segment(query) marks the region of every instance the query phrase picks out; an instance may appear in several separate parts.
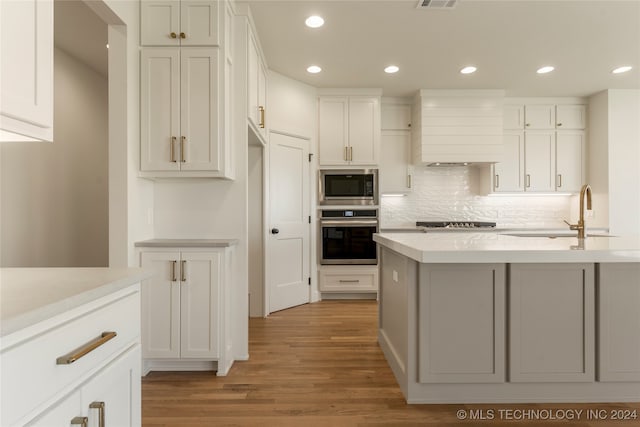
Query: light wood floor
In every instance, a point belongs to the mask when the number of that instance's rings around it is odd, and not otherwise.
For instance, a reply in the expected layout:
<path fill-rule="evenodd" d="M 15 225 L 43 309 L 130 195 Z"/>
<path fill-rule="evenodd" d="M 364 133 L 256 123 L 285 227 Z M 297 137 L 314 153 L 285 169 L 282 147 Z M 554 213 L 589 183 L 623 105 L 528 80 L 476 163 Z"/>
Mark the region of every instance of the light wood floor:
<path fill-rule="evenodd" d="M 632 427 L 640 424 L 639 420 L 613 423 L 609 421 L 587 421 L 583 412 L 580 422 L 555 421 L 544 423 L 537 421 L 499 421 L 498 409 L 595 409 L 636 409 L 640 419 L 640 404 L 492 405 L 407 405 L 377 343 L 377 307 L 375 301 L 324 301 L 274 313 L 266 319 L 250 319 L 250 361 L 235 363 L 228 377 L 217 377 L 211 373 L 170 373 L 152 372 L 142 380 L 142 410 L 144 426 L 332 426 L 442 426 L 465 425 L 469 426 L 522 425 L 534 427 L 549 425 L 605 427 L 611 425 Z M 494 410 L 494 421 L 458 421 L 456 411 L 470 409 Z"/>

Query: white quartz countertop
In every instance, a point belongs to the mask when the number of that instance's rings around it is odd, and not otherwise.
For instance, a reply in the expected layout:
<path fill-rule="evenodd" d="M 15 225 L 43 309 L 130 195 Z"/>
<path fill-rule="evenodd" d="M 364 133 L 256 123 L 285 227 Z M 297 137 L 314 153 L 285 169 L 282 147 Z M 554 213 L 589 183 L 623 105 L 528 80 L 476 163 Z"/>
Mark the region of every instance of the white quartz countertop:
<path fill-rule="evenodd" d="M 151 239 L 149 240 L 135 242 L 135 247 L 178 247 L 187 248 L 191 247 L 195 248 L 228 247 L 236 245 L 238 243 L 238 239 Z"/>
<path fill-rule="evenodd" d="M 0 268 L 0 337 L 17 331 L 124 288 L 151 276 L 152 272 L 136 268 Z"/>
<path fill-rule="evenodd" d="M 581 242 L 569 233 L 555 233 L 559 237 L 515 236 L 506 235 L 502 232 L 464 232 L 448 233 L 444 232 L 410 233 L 379 233 L 374 235 L 374 241 L 381 245 L 422 263 L 537 263 L 594 262 L 640 262 L 640 236 L 604 237 L 588 237 Z M 519 232 L 519 234 L 536 234 L 536 232 Z"/>

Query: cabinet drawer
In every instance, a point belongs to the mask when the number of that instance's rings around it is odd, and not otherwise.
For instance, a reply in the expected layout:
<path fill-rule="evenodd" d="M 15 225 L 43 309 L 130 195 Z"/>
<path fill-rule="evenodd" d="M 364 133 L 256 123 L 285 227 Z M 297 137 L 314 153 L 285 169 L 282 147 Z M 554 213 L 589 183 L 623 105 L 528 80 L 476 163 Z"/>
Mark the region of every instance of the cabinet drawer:
<path fill-rule="evenodd" d="M 118 294 L 120 298 L 106 297 L 86 305 L 86 309 L 78 308 L 70 310 L 67 315 L 54 318 L 43 332 L 27 339 L 3 352 L 0 357 L 2 368 L 2 414 L 1 425 L 14 425 L 28 414 L 38 412 L 75 387 L 121 353 L 133 343 L 139 341 L 140 327 L 140 305 L 139 288 L 135 287 Z M 107 331 L 116 332 L 116 336 L 104 342 L 69 364 L 57 364 L 58 359 L 67 359 L 68 355 L 81 354 L 91 342 Z"/>
<path fill-rule="evenodd" d="M 378 288 L 378 274 L 377 269 L 369 271 L 357 270 L 352 270 L 346 267 L 345 271 L 336 270 L 320 271 L 320 291 L 325 292 L 377 292 Z"/>

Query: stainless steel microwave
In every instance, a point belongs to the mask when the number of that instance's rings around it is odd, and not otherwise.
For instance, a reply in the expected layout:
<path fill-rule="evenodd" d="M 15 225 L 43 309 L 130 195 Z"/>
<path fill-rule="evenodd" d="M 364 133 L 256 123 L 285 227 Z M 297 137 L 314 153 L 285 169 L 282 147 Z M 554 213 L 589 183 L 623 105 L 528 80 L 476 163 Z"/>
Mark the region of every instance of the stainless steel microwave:
<path fill-rule="evenodd" d="M 319 205 L 343 205 L 347 206 L 374 205 L 378 205 L 378 169 L 327 170 L 319 170 Z"/>

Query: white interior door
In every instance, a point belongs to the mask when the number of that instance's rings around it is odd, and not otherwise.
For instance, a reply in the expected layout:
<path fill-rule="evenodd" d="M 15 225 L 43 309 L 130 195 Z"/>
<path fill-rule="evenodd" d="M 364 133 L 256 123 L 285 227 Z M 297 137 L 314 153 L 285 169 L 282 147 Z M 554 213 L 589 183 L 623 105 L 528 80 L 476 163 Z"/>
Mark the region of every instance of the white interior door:
<path fill-rule="evenodd" d="M 310 246 L 309 201 L 309 140 L 275 133 L 270 134 L 270 171 L 269 175 L 270 223 L 267 260 L 268 264 L 268 287 L 269 297 L 268 309 L 269 313 L 309 302 L 309 292 L 310 262 L 309 258 Z"/>

